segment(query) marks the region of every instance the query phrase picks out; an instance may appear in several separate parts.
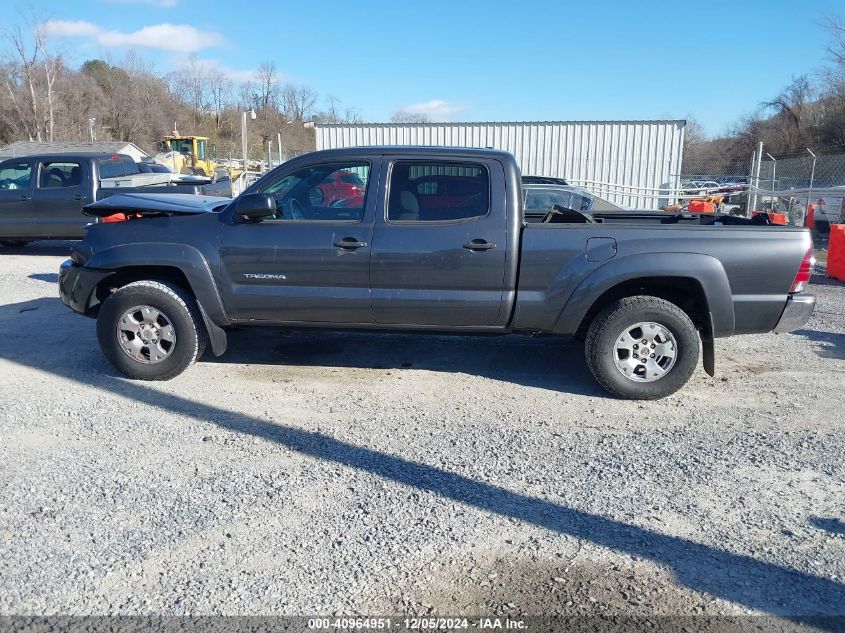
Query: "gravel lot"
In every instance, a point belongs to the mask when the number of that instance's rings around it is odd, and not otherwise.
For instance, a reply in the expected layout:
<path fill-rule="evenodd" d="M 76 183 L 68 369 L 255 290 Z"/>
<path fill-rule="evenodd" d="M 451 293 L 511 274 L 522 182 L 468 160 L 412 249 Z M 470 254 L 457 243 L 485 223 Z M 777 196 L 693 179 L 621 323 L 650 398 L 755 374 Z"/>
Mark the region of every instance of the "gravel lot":
<path fill-rule="evenodd" d="M 57 297 L 56 273 L 69 245 L 38 243 L 0 256 L 0 614 L 351 614 L 355 613 L 582 614 L 845 614 L 845 415 L 845 285 L 817 277 L 818 312 L 806 329 L 793 334 L 738 337 L 717 342 L 717 378 L 698 370 L 685 390 L 661 402 L 641 403 L 611 400 L 594 386 L 578 344 L 554 339 L 437 337 L 319 333 L 237 332 L 221 360 L 211 356 L 168 384 L 123 380 L 106 364 L 96 344 L 94 322 L 64 309 Z"/>

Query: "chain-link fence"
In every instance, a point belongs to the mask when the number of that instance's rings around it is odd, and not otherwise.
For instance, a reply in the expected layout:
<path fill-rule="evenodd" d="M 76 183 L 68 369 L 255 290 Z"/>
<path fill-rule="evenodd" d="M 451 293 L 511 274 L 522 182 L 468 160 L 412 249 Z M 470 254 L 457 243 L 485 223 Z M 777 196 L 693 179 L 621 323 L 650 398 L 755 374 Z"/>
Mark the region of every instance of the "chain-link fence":
<path fill-rule="evenodd" d="M 845 154 L 816 155 L 810 150 L 798 154 L 774 155 L 758 148 L 747 160 L 728 160 L 717 158 L 685 160 L 680 180 L 682 193 L 694 192 L 717 199 L 722 209 L 728 212 L 746 215 L 760 211 L 781 214 L 789 223 L 814 226 L 825 232 L 832 223 L 842 223 L 845 218 Z"/>

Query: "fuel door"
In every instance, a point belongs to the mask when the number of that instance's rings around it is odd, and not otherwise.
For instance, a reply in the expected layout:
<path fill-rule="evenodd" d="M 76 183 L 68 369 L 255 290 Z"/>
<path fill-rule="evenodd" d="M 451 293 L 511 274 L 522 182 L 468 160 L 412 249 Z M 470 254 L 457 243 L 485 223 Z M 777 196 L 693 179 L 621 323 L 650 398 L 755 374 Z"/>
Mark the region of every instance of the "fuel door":
<path fill-rule="evenodd" d="M 587 240 L 586 245 L 586 259 L 590 262 L 602 262 L 615 257 L 617 250 L 617 243 L 614 238 L 606 237 L 592 237 Z"/>

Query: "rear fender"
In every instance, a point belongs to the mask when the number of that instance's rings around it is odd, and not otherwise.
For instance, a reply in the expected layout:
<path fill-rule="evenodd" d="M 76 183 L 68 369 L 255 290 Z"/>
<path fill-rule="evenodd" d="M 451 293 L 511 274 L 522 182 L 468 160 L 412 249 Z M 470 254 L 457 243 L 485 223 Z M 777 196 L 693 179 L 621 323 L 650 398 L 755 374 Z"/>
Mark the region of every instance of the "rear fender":
<path fill-rule="evenodd" d="M 612 259 L 596 269 L 581 281 L 569 297 L 560 313 L 554 328 L 555 333 L 574 334 L 593 305 L 604 293 L 624 282 L 640 279 L 673 277 L 690 279 L 701 285 L 706 301 L 712 333 L 702 333 L 716 337 L 732 335 L 735 328 L 735 321 L 732 295 L 726 272 L 719 260 L 711 256 L 691 253 L 647 253 Z"/>

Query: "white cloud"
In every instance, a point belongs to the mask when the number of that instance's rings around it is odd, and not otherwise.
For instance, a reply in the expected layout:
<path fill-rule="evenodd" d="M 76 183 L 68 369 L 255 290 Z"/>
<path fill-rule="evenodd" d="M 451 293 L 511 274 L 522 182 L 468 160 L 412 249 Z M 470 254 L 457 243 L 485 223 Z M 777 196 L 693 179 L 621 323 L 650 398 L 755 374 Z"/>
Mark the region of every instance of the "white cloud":
<path fill-rule="evenodd" d="M 100 30 L 97 26 L 89 22 L 83 21 L 74 21 L 48 20 L 44 26 L 46 35 L 57 37 L 88 37 L 98 34 Z"/>
<path fill-rule="evenodd" d="M 118 31 L 107 31 L 97 34 L 97 40 L 101 45 L 109 47 L 138 47 L 159 49 L 187 53 L 191 53 L 220 44 L 223 40 L 219 34 L 212 32 L 203 32 L 190 25 L 175 25 L 166 23 L 146 27 L 130 33 Z"/>
<path fill-rule="evenodd" d="M 172 8 L 176 6 L 178 0 L 105 0 L 112 4 L 118 4 L 149 5 L 161 8 Z"/>
<path fill-rule="evenodd" d="M 200 31 L 190 25 L 177 25 L 166 23 L 148 26 L 133 32 L 125 32 L 114 30 L 108 30 L 86 21 L 72 21 L 50 20 L 45 25 L 47 35 L 58 37 L 91 37 L 97 44 L 108 47 L 149 48 L 184 53 L 192 53 L 221 44 L 224 40 L 218 33 Z"/>
<path fill-rule="evenodd" d="M 453 121 L 455 117 L 466 109 L 443 100 L 435 99 L 427 102 L 402 107 L 399 111 L 399 113 L 410 115 L 414 117 L 421 117 L 433 121 Z"/>

